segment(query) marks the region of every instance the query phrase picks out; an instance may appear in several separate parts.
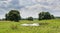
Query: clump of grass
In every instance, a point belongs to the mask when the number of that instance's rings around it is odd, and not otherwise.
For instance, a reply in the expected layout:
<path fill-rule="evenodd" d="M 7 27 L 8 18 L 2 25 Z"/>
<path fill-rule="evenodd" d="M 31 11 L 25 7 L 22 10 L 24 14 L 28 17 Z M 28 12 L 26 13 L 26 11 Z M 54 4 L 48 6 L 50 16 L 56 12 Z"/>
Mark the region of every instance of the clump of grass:
<path fill-rule="evenodd" d="M 39 25 L 48 25 L 50 23 L 39 23 Z"/>
<path fill-rule="evenodd" d="M 11 29 L 16 30 L 14 29 L 18 29 L 18 26 L 16 25 L 11 25 Z"/>

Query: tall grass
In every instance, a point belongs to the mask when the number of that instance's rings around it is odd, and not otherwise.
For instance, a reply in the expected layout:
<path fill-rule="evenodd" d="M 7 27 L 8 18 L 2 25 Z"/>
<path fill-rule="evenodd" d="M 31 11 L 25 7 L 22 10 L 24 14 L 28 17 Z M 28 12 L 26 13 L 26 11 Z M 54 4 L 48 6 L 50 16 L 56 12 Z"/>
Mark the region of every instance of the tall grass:
<path fill-rule="evenodd" d="M 34 21 L 22 20 L 19 22 L 7 21 L 0 21 L 0 33 L 60 33 L 60 19 L 54 19 L 50 20 L 40 20 L 42 21 L 34 20 Z M 22 26 L 20 25 L 25 23 L 40 23 L 40 26 L 35 27 L 37 26 L 32 26 L 24 27 L 26 26 Z"/>

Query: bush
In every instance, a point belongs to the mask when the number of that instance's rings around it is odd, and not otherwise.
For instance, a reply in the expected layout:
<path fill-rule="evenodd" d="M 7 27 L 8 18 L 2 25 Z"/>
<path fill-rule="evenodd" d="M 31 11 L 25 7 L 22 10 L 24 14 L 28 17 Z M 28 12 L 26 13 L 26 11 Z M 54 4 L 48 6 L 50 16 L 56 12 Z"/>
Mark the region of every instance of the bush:
<path fill-rule="evenodd" d="M 27 20 L 33 21 L 33 17 L 28 17 Z"/>

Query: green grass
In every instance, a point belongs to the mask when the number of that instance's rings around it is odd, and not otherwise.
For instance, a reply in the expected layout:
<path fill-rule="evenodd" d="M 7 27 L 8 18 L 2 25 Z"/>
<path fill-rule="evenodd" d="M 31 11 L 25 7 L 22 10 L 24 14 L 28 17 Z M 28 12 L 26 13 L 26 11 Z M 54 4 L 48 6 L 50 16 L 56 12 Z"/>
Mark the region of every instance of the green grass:
<path fill-rule="evenodd" d="M 20 22 L 8 21 L 0 21 L 0 33 L 60 33 L 60 19 L 54 19 L 50 20 L 42 20 L 40 21 L 36 20 L 32 21 L 22 20 Z M 26 26 L 28 27 L 19 25 L 25 23 L 47 23 L 49 24 L 45 24 L 38 26 L 33 26 L 35 27 L 31 26 Z M 14 28 L 14 26 L 17 26 L 17 29 L 13 29 L 12 30 L 12 26 Z"/>

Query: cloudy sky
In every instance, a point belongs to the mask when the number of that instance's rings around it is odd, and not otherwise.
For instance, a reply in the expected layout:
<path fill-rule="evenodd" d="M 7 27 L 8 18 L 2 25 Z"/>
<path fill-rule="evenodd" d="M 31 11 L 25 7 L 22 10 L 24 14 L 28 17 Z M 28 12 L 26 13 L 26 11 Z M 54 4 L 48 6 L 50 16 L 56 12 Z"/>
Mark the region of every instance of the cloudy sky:
<path fill-rule="evenodd" d="M 0 0 L 0 19 L 5 17 L 5 14 L 9 12 L 11 9 L 15 9 L 20 11 L 21 15 L 21 17 L 25 18 L 31 16 L 35 18 L 39 17 L 38 16 L 38 13 L 44 11 L 48 11 L 49 12 L 55 16 L 60 16 L 60 0 Z"/>

